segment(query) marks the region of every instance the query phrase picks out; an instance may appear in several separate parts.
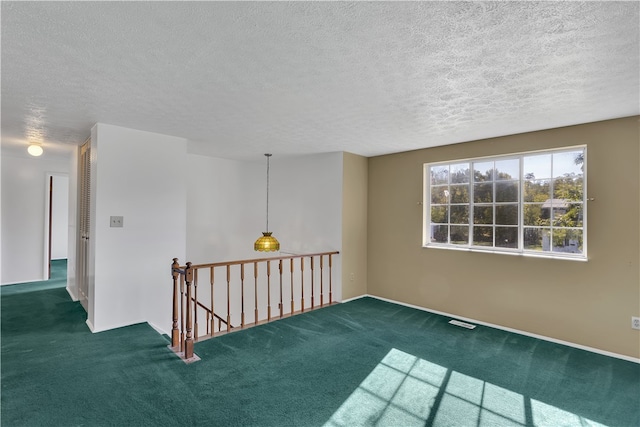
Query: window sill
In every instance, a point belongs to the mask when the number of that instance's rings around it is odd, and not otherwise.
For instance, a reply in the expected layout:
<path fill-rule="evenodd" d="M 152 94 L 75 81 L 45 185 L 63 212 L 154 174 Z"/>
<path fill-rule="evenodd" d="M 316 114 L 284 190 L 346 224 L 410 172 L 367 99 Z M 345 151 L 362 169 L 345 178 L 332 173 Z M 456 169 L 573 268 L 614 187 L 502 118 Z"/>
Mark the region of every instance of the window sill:
<path fill-rule="evenodd" d="M 515 250 L 505 250 L 485 249 L 474 247 L 463 246 L 459 247 L 447 245 L 429 244 L 423 246 L 424 249 L 442 249 L 446 250 L 468 252 L 487 253 L 503 255 L 550 259 L 571 261 L 588 262 L 588 257 L 581 255 L 568 255 L 557 253 L 546 253 L 526 252 L 522 252 Z"/>

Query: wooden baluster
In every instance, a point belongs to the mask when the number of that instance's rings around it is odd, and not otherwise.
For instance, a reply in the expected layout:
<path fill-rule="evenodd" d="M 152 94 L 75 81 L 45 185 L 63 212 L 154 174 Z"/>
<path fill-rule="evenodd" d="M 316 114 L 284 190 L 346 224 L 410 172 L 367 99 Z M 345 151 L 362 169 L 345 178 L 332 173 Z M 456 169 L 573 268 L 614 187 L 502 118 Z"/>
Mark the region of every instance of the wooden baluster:
<path fill-rule="evenodd" d="M 198 270 L 194 268 L 193 273 L 193 287 L 194 291 L 193 300 L 194 298 L 193 305 L 194 329 L 194 340 L 197 341 L 199 336 L 198 325 L 198 294 L 197 290 L 198 284 Z"/>
<path fill-rule="evenodd" d="M 181 305 L 180 311 L 181 315 L 180 324 L 180 346 L 179 351 L 182 352 L 184 351 L 185 327 L 185 320 L 186 310 L 185 299 L 186 301 L 185 294 L 185 276 L 184 271 L 180 276 L 180 307 Z"/>
<path fill-rule="evenodd" d="M 211 313 L 209 331 L 210 329 L 210 333 L 212 336 L 215 330 L 215 318 L 214 313 L 215 315 L 214 300 L 214 267 L 210 267 L 210 303 Z"/>
<path fill-rule="evenodd" d="M 187 302 L 186 319 L 186 337 L 184 347 L 184 358 L 189 359 L 193 357 L 193 350 L 192 323 L 191 293 L 191 285 L 193 281 L 193 271 L 191 267 L 191 263 L 187 262 L 185 271 L 186 281 Z"/>
<path fill-rule="evenodd" d="M 270 288 L 270 260 L 268 260 L 267 263 L 267 286 L 268 290 L 267 295 L 267 321 L 271 321 L 271 316 L 270 293 L 271 295 Z"/>
<path fill-rule="evenodd" d="M 227 332 L 231 331 L 230 330 L 231 321 L 230 312 L 230 265 L 227 265 L 227 317 Z"/>
<path fill-rule="evenodd" d="M 314 293 L 314 256 L 310 257 L 311 279 L 311 308 L 313 311 L 314 307 L 314 302 L 315 298 Z"/>
<path fill-rule="evenodd" d="M 244 328 L 245 324 L 244 300 L 244 264 L 240 264 L 241 272 L 241 327 Z"/>
<path fill-rule="evenodd" d="M 304 300 L 304 257 L 300 257 L 301 279 L 301 312 L 304 312 L 305 305 Z"/>
<path fill-rule="evenodd" d="M 329 256 L 329 304 L 332 304 L 333 302 L 332 291 L 332 256 L 331 254 L 327 255 Z"/>
<path fill-rule="evenodd" d="M 291 309 L 290 314 L 293 315 L 294 311 L 294 261 L 292 257 L 290 260 L 290 274 L 291 280 L 290 284 L 291 290 Z"/>
<path fill-rule="evenodd" d="M 279 261 L 279 277 L 280 293 L 279 308 L 280 314 L 280 318 L 284 317 L 283 316 L 283 261 L 281 258 Z"/>
<path fill-rule="evenodd" d="M 258 315 L 258 292 L 257 288 L 258 278 L 258 266 L 257 262 L 254 262 L 254 325 L 257 325 L 259 316 Z"/>
<path fill-rule="evenodd" d="M 322 308 L 323 304 L 324 295 L 323 284 L 323 276 L 324 272 L 323 267 L 323 260 L 324 256 L 320 254 L 320 305 Z"/>
<path fill-rule="evenodd" d="M 211 335 L 210 324 L 211 326 L 211 317 L 212 319 L 211 312 L 210 314 L 207 310 L 206 315 L 206 333 L 207 335 Z"/>
<path fill-rule="evenodd" d="M 178 259 L 173 257 L 173 262 L 171 266 L 171 271 L 173 283 L 173 309 L 172 318 L 171 341 L 171 346 L 175 348 L 179 346 L 180 340 L 180 333 L 178 328 L 179 306 L 179 286 L 178 288 L 179 266 Z"/>

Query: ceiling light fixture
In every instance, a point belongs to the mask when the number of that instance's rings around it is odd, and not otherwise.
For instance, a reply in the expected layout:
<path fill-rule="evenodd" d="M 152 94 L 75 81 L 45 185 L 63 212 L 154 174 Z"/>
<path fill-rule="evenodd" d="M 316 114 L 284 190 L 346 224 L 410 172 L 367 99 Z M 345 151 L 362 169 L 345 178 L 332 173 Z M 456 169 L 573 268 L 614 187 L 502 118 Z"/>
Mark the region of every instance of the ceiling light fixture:
<path fill-rule="evenodd" d="M 267 181 L 266 224 L 266 231 L 262 233 L 263 235 L 262 237 L 258 238 L 254 244 L 254 250 L 263 252 L 274 251 L 279 251 L 280 247 L 280 244 L 276 238 L 272 236 L 272 232 L 269 232 L 268 218 L 269 208 L 269 160 L 272 154 L 265 154 L 267 161 Z"/>
<path fill-rule="evenodd" d="M 36 144 L 30 144 L 27 150 L 30 155 L 36 157 L 41 156 L 43 153 L 43 149 L 40 145 Z"/>

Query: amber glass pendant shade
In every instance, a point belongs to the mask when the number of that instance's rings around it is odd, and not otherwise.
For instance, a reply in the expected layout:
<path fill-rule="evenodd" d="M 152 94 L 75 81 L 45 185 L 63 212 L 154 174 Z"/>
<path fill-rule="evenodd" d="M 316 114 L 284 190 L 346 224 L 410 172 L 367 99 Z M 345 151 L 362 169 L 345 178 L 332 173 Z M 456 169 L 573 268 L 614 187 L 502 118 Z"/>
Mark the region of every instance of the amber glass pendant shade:
<path fill-rule="evenodd" d="M 263 232 L 263 236 L 257 239 L 254 245 L 254 250 L 257 251 L 267 252 L 272 251 L 279 251 L 280 247 L 280 244 L 276 238 L 272 236 L 272 232 Z"/>

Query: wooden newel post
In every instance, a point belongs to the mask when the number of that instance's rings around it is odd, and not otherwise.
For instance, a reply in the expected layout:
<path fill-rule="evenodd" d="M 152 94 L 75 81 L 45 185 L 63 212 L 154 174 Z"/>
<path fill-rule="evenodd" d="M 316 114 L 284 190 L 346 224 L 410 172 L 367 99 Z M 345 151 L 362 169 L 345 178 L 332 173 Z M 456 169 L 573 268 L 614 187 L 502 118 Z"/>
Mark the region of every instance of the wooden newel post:
<path fill-rule="evenodd" d="M 191 267 L 191 262 L 187 262 L 185 270 L 185 276 L 187 300 L 186 309 L 186 336 L 184 348 L 184 358 L 189 359 L 193 357 L 194 351 L 194 343 L 192 335 L 192 307 L 191 286 L 193 282 L 193 271 Z"/>
<path fill-rule="evenodd" d="M 171 266 L 171 272 L 173 283 L 173 309 L 172 318 L 171 341 L 171 346 L 175 348 L 179 346 L 180 342 L 180 332 L 178 328 L 179 306 L 179 290 L 178 285 L 179 271 L 179 267 L 178 258 L 173 258 L 173 262 Z"/>

